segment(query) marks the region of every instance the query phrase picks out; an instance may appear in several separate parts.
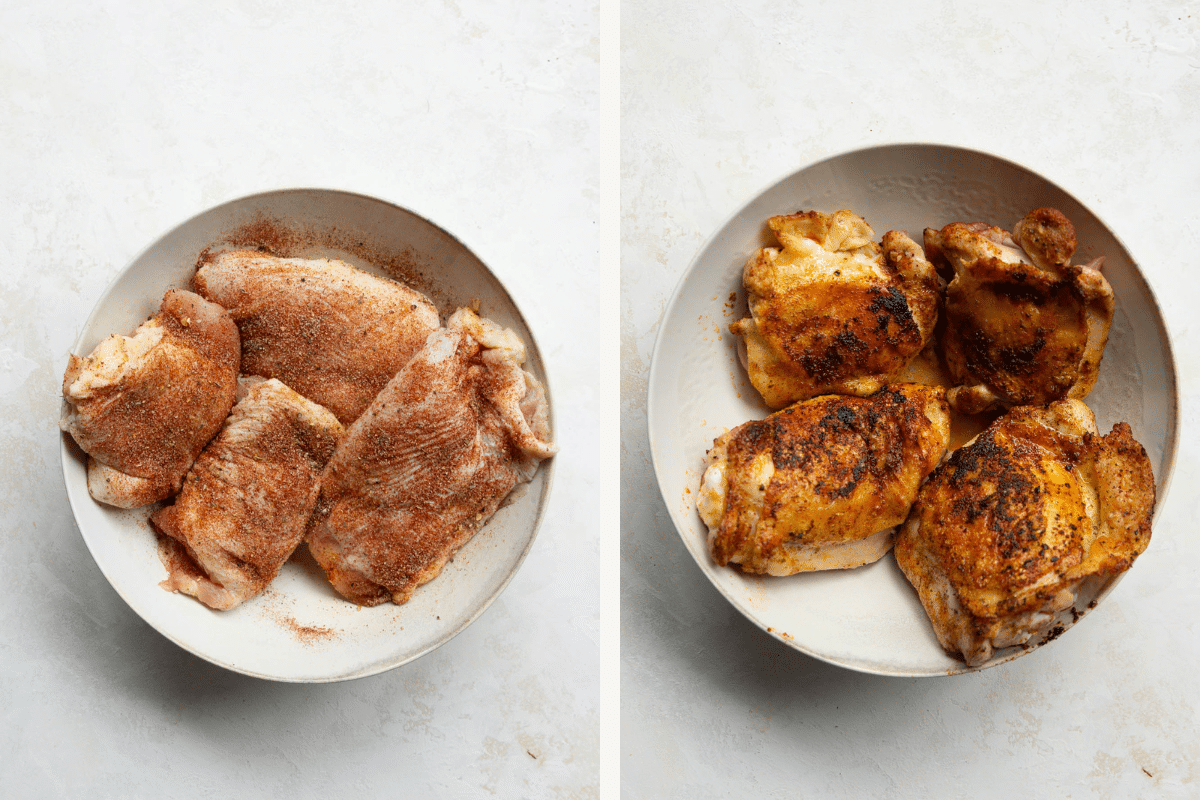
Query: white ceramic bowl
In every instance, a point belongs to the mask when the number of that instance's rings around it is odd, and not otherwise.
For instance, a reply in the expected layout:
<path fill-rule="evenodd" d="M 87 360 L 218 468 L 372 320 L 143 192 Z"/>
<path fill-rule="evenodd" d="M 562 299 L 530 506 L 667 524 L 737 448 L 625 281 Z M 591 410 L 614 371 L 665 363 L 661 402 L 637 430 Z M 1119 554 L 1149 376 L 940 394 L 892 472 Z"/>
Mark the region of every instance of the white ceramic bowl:
<path fill-rule="evenodd" d="M 1148 283 L 1116 235 L 1077 200 L 1047 180 L 1019 165 L 981 152 L 940 145 L 912 144 L 874 147 L 832 157 L 795 172 L 762 192 L 738 211 L 706 243 L 681 280 L 662 320 L 648 386 L 648 422 L 652 456 L 662 495 L 682 539 L 703 572 L 741 613 L 781 641 L 818 659 L 864 672 L 904 676 L 949 675 L 968 669 L 942 652 L 916 594 L 890 556 L 864 568 L 775 578 L 751 576 L 713 563 L 706 546 L 707 531 L 694 506 L 707 448 L 726 430 L 769 413 L 742 369 L 728 324 L 748 313 L 741 280 L 744 263 L 759 248 L 775 244 L 764 223 L 773 215 L 812 209 L 830 212 L 847 207 L 863 216 L 880 236 L 889 229 L 905 230 L 920 243 L 923 229 L 960 221 L 983 221 L 1009 228 L 1032 208 L 1057 207 L 1075 224 L 1080 245 L 1077 262 L 1105 255 L 1103 271 L 1116 294 L 1116 313 L 1096 388 L 1087 399 L 1105 433 L 1117 421 L 1126 420 L 1149 454 L 1156 477 L 1160 509 L 1172 469 L 1178 436 L 1176 373 L 1166 327 Z M 1033 648 L 1014 647 L 999 652 L 985 667 L 1013 659 Z M 1117 583 L 1114 578 L 1081 604 L 1100 599 Z"/>
<path fill-rule="evenodd" d="M 83 538 L 104 575 L 124 600 L 156 630 L 190 652 L 233 671 L 268 679 L 293 682 L 328 682 L 376 674 L 417 658 L 446 642 L 477 618 L 503 590 L 528 553 L 547 502 L 554 459 L 544 463 L 530 484 L 517 488 L 515 501 L 503 508 L 453 559 L 435 580 L 419 588 L 407 604 L 361 608 L 339 597 L 303 546 L 263 594 L 228 612 L 214 612 L 186 595 L 169 593 L 157 585 L 166 577 L 147 518 L 153 507 L 123 512 L 93 501 L 86 490 L 86 458 L 68 434 L 63 434 L 61 450 L 67 494 Z M 480 313 L 517 332 L 528 346 L 528 370 L 547 382 L 537 344 L 516 305 L 496 276 L 457 239 L 422 217 L 384 201 L 340 191 L 299 189 L 270 192 L 236 200 L 199 214 L 170 231 L 134 259 L 104 293 L 81 332 L 72 352 L 86 355 L 109 333 L 127 334 L 156 311 L 167 288 L 188 286 L 200 253 L 208 247 L 264 243 L 299 257 L 336 257 L 377 273 L 403 279 L 431 296 L 445 317 L 454 307 L 480 300 Z"/>

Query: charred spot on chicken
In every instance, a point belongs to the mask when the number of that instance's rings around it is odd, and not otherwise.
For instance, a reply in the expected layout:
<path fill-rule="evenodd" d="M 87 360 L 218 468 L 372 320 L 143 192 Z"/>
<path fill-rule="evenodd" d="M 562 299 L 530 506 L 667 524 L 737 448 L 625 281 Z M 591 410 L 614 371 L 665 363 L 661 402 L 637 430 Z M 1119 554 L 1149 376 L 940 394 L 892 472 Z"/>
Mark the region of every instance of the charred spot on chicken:
<path fill-rule="evenodd" d="M 902 232 L 888 231 L 879 245 L 866 221 L 847 209 L 830 214 L 813 211 L 771 218 L 767 224 L 781 246 L 762 248 L 744 265 L 743 282 L 749 294 L 750 317 L 734 322 L 730 330 L 741 337 L 743 356 L 752 383 L 770 408 L 777 409 L 795 401 L 830 393 L 869 395 L 896 377 L 897 373 L 920 352 L 933 332 L 938 312 L 939 279 L 918 245 Z"/>
<path fill-rule="evenodd" d="M 1040 208 L 1030 212 L 1009 231 L 982 223 L 952 223 L 939 230 L 929 228 L 924 231 L 925 250 L 933 263 L 954 273 L 946 291 L 946 323 L 941 343 L 946 364 L 957 384 L 948 395 L 951 407 L 966 414 L 1021 405 L 1039 405 L 1066 398 L 1084 399 L 1094 386 L 1115 308 L 1113 291 L 1100 271 L 1102 258 L 1080 265 L 1070 263 L 1077 247 L 1075 230 L 1067 218 L 1055 209 Z"/>
<path fill-rule="evenodd" d="M 760 421 L 747 422 L 714 441 L 699 496 L 699 511 L 710 531 L 709 544 L 714 560 L 720 565 L 736 564 L 745 572 L 785 575 L 809 571 L 857 567 L 881 558 L 891 546 L 892 528 L 904 520 L 922 479 L 933 469 L 946 448 L 950 427 L 942 388 L 895 383 L 866 398 L 832 395 L 801 401 Z"/>

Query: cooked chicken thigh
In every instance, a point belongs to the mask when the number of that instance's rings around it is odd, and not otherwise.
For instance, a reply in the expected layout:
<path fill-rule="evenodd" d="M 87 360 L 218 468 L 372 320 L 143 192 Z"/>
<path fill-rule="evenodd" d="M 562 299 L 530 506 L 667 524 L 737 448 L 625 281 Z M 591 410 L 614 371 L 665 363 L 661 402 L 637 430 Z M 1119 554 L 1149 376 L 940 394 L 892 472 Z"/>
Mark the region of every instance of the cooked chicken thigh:
<path fill-rule="evenodd" d="M 730 330 L 743 337 L 746 365 L 752 383 L 769 407 L 777 409 L 795 401 L 829 393 L 869 395 L 891 380 L 921 351 L 937 323 L 940 286 L 938 276 L 918 245 L 902 232 L 890 231 L 883 238 L 882 247 L 873 241 L 874 232 L 861 217 L 846 209 L 830 215 L 814 211 L 772 218 L 767 222 L 783 248 L 763 248 L 746 263 L 742 280 L 749 294 L 750 317 L 734 323 Z"/>
<path fill-rule="evenodd" d="M 922 487 L 910 515 L 897 537 L 894 557 L 917 591 L 943 648 L 973 667 L 985 663 L 1001 648 L 1040 641 L 1056 631 L 1060 613 L 1073 608 L 1080 593 L 1128 568 L 1149 543 L 1156 488 L 1149 459 L 1126 423 L 1116 424 L 1108 435 L 1100 437 L 1091 411 L 1079 400 L 1063 400 L 1043 408 L 1015 407 L 939 466 Z"/>
<path fill-rule="evenodd" d="M 349 429 L 323 475 L 320 500 L 309 529 L 308 546 L 338 592 L 360 605 L 407 601 L 416 587 L 437 576 L 449 558 L 481 528 L 519 482 L 530 480 L 540 461 L 552 455 L 547 403 L 540 383 L 522 368 L 526 348 L 516 335 L 462 308 L 404 366 Z"/>
<path fill-rule="evenodd" d="M 196 292 L 230 310 L 242 336 L 241 374 L 277 378 L 304 396 L 330 409 L 345 425 L 354 420 L 439 325 L 438 313 L 429 300 L 415 290 L 335 260 L 310 260 L 279 258 L 256 251 L 225 251 L 205 258 L 192 281 Z"/>
<path fill-rule="evenodd" d="M 88 357 L 71 356 L 63 381 L 63 393 L 67 403 L 60 424 L 88 455 L 88 490 L 97 501 L 127 509 L 155 502 L 175 494 L 197 455 L 220 427 L 235 400 L 240 343 L 236 326 L 224 309 L 192 293 L 175 289 L 166 292 L 158 313 L 138 327 L 133 336 L 112 335 L 101 342 Z"/>
<path fill-rule="evenodd" d="M 953 223 L 939 230 L 925 230 L 925 249 L 932 262 L 953 268 L 954 277 L 947 289 L 945 331 L 942 338 L 944 356 L 953 378 L 959 383 L 947 396 L 953 409 L 975 414 L 991 408 L 1041 404 L 1065 398 L 1084 399 L 1093 388 L 1114 312 L 1114 295 L 1099 269 L 1101 259 L 1082 266 L 1069 263 L 1077 245 L 1074 226 L 1055 209 L 1038 208 L 1017 223 L 1012 233 L 981 223 Z"/>
<path fill-rule="evenodd" d="M 943 388 L 909 384 L 894 384 L 869 397 L 824 396 L 797 403 L 762 420 L 748 422 L 718 438 L 710 452 L 699 495 L 698 510 L 710 530 L 709 543 L 714 560 L 721 565 L 736 563 L 746 572 L 785 575 L 808 571 L 857 567 L 878 560 L 891 548 L 893 528 L 905 519 L 921 483 L 944 454 L 950 432 Z"/>
<path fill-rule="evenodd" d="M 221 431 L 197 458 L 175 503 L 152 514 L 151 522 L 160 533 L 160 555 L 170 574 L 162 587 L 193 596 L 213 609 L 227 610 L 262 592 L 301 542 L 319 494 L 318 480 L 343 431 L 335 415 L 275 379 L 243 378 L 240 387 L 241 396 Z"/>

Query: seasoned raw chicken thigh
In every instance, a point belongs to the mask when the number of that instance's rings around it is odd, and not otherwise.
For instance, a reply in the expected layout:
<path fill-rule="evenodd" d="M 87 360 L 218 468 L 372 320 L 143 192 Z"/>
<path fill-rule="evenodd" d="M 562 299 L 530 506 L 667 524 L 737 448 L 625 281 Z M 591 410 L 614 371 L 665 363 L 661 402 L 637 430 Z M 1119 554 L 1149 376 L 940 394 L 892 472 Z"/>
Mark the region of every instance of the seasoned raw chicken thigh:
<path fill-rule="evenodd" d="M 1101 259 L 1082 266 L 1069 263 L 1077 245 L 1074 227 L 1058 210 L 1040 207 L 1018 222 L 1012 233 L 981 223 L 953 223 L 939 230 L 925 229 L 925 250 L 935 265 L 952 267 L 955 276 L 947 288 L 945 331 L 941 339 L 947 366 L 958 385 L 947 394 L 951 406 L 964 414 L 1017 405 L 1039 405 L 1065 398 L 1084 399 L 1093 388 L 1114 312 L 1114 295 L 1099 269 Z"/>
<path fill-rule="evenodd" d="M 345 425 L 354 420 L 439 325 L 439 314 L 426 297 L 407 287 L 356 268 L 341 261 L 280 258 L 257 251 L 225 251 L 205 257 L 193 280 L 195 291 L 230 310 L 242 336 L 241 374 L 277 378 L 304 396 L 330 409 Z"/>
<path fill-rule="evenodd" d="M 318 479 L 342 435 L 342 426 L 330 411 L 305 398 L 276 379 L 242 378 L 240 398 L 222 429 L 195 462 L 176 501 L 152 514 L 151 522 L 160 533 L 160 555 L 170 574 L 162 587 L 193 596 L 213 609 L 228 610 L 263 591 L 301 542 L 318 496 Z"/>
<path fill-rule="evenodd" d="M 734 323 L 730 330 L 743 337 L 746 364 L 751 381 L 769 407 L 777 409 L 795 401 L 829 393 L 869 395 L 890 381 L 921 351 L 936 326 L 939 301 L 940 280 L 919 246 L 903 233 L 891 230 L 883 238 L 882 247 L 874 241 L 874 232 L 861 217 L 846 209 L 830 215 L 814 211 L 771 218 L 768 223 L 782 247 L 766 247 L 754 255 L 744 267 L 743 280 L 749 295 L 750 317 Z"/>
<path fill-rule="evenodd" d="M 918 593 L 943 648 L 973 667 L 988 661 L 997 650 L 1054 636 L 1060 613 L 1073 608 L 1080 593 L 1129 568 L 1150 541 L 1156 487 L 1149 459 L 1125 423 L 1116 424 L 1108 435 L 1100 437 L 1091 411 L 1079 400 L 1063 400 L 1043 408 L 1015 407 L 939 466 L 924 484 L 895 544 L 896 561 Z"/>
<path fill-rule="evenodd" d="M 869 397 L 824 396 L 797 403 L 760 421 L 747 422 L 715 440 L 697 501 L 700 515 L 710 530 L 709 543 L 714 560 L 721 565 L 736 563 L 746 572 L 785 575 L 808 571 L 857 567 L 878 560 L 891 548 L 893 528 L 905 520 L 921 483 L 945 452 L 949 435 L 949 421 L 943 388 L 911 384 L 894 384 Z"/>
<path fill-rule="evenodd" d="M 71 355 L 63 382 L 63 395 L 67 402 L 60 424 L 88 455 L 88 492 L 100 502 L 124 508 L 141 506 L 175 495 L 198 453 L 219 429 L 235 400 L 239 359 L 239 338 L 236 326 L 225 309 L 185 290 L 167 290 L 158 313 L 138 327 L 132 336 L 114 334 L 104 340 L 86 357 Z"/>
<path fill-rule="evenodd" d="M 552 455 L 547 401 L 541 384 L 520 366 L 525 361 L 525 346 L 515 334 L 475 315 L 470 309 L 459 309 L 443 328 L 434 333 L 348 430 L 322 477 L 320 500 L 310 526 L 308 546 L 338 592 L 360 605 L 407 601 L 416 587 L 436 577 L 448 559 L 482 527 L 518 483 L 531 479 L 540 461 Z"/>

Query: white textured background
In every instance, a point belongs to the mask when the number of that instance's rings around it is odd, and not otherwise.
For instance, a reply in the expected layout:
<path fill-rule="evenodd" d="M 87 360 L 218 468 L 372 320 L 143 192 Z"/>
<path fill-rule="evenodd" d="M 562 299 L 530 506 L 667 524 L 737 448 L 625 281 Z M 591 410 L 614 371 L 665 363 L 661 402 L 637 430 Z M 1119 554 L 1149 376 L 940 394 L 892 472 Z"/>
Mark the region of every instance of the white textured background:
<path fill-rule="evenodd" d="M 616 313 L 615 269 L 599 269 L 599 35 L 594 1 L 325 3 L 248 0 L 236 3 L 0 3 L 0 563 L 0 796 L 11 797 L 476 797 L 597 798 L 599 791 L 599 541 L 617 517 L 594 505 L 596 492 L 616 493 L 600 470 L 616 417 L 616 395 L 596 383 L 604 350 L 585 320 Z M 433 654 L 389 673 L 344 684 L 312 686 L 272 684 L 226 672 L 182 651 L 148 627 L 123 604 L 91 560 L 68 509 L 59 465 L 59 388 L 68 350 L 99 294 L 134 255 L 167 229 L 208 207 L 260 190 L 304 186 L 347 189 L 410 207 L 456 234 L 501 276 L 539 338 L 553 387 L 560 448 L 551 504 L 529 558 L 499 600 L 470 628 Z"/>
<path fill-rule="evenodd" d="M 622 672 L 621 769 L 625 800 L 722 797 L 1063 798 L 1200 798 L 1200 683 L 1195 676 L 1200 657 L 1200 540 L 1196 416 L 1200 343 L 1197 244 L 1200 232 L 1200 6 L 1170 2 L 966 3 L 932 0 L 911 3 L 646 0 L 625 4 L 621 24 L 622 205 L 621 372 L 622 420 L 621 586 Z M 658 495 L 646 439 L 645 390 L 659 320 L 678 280 L 703 243 L 737 208 L 771 183 L 809 163 L 862 145 L 926 140 L 988 151 L 1031 167 L 1072 193 L 1114 227 L 1149 278 L 1168 319 L 1180 376 L 1182 439 L 1172 484 L 1148 549 L 1128 576 L 1091 616 L 1052 645 L 997 669 L 952 678 L 892 679 L 849 672 L 800 655 L 745 621 L 709 584 L 681 543 Z"/>

